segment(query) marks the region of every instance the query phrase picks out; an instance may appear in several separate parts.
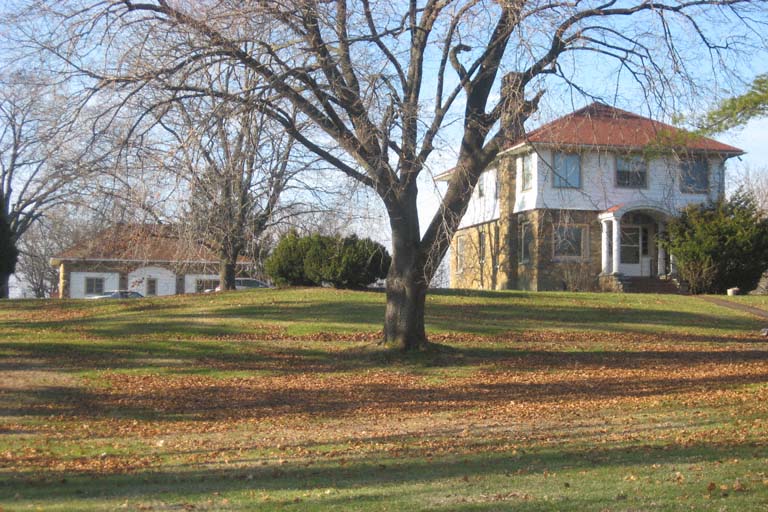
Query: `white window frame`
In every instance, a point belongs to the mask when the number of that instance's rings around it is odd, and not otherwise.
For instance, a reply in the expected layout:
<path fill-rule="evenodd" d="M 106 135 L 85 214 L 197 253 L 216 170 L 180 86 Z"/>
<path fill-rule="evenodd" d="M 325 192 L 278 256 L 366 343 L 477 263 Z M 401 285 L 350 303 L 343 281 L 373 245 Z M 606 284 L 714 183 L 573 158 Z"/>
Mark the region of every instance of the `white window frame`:
<path fill-rule="evenodd" d="M 648 189 L 648 183 L 649 167 L 648 162 L 642 155 L 623 155 L 619 154 L 615 156 L 615 184 L 617 188 L 638 189 Z M 619 177 L 619 173 L 626 173 L 630 176 L 634 173 L 638 175 L 642 175 L 643 179 L 642 184 L 635 185 L 633 184 L 621 183 Z M 629 162 L 630 169 L 620 169 L 620 163 L 624 162 Z M 643 170 L 639 172 L 638 168 L 633 168 L 639 161 Z"/>
<path fill-rule="evenodd" d="M 526 191 L 531 189 L 533 185 L 533 173 L 532 169 L 533 161 L 533 156 L 531 152 L 527 154 L 522 156 L 521 167 L 521 190 Z"/>
<path fill-rule="evenodd" d="M 104 293 L 105 278 L 101 277 L 88 277 L 88 276 L 84 278 L 85 280 L 84 287 L 86 295 L 100 295 Z M 98 282 L 99 286 L 95 286 Z M 94 285 L 89 287 L 89 284 Z M 88 289 L 91 288 L 91 291 Z"/>
<path fill-rule="evenodd" d="M 708 158 L 705 156 L 691 156 L 680 161 L 679 170 L 680 168 L 680 190 L 682 193 L 695 194 L 706 194 L 709 192 L 711 185 L 710 167 Z M 705 186 L 702 188 L 689 187 L 685 182 L 686 176 L 693 176 L 685 169 L 689 166 L 695 166 L 698 162 L 704 165 Z"/>
<path fill-rule="evenodd" d="M 555 226 L 553 227 L 552 236 L 552 261 L 582 261 L 588 258 L 589 254 L 588 248 L 589 248 L 588 240 L 589 232 L 588 226 L 581 224 L 568 224 L 570 225 Z M 570 230 L 575 228 L 581 232 L 580 248 L 579 255 L 567 254 L 558 254 L 558 230 Z"/>
<path fill-rule="evenodd" d="M 552 159 L 553 187 L 560 189 L 578 189 L 582 188 L 582 161 L 580 153 L 570 152 L 554 151 Z M 559 172 L 558 165 L 562 159 L 575 158 L 578 160 L 578 184 L 575 185 L 568 181 L 567 177 Z"/>
<path fill-rule="evenodd" d="M 530 242 L 533 243 L 534 239 L 532 229 L 531 231 L 532 223 L 528 221 L 520 223 L 519 234 L 519 263 L 523 264 L 526 263 L 530 263 L 532 257 L 530 244 L 526 244 L 526 233 L 530 234 Z M 525 250 L 527 245 L 527 251 Z"/>

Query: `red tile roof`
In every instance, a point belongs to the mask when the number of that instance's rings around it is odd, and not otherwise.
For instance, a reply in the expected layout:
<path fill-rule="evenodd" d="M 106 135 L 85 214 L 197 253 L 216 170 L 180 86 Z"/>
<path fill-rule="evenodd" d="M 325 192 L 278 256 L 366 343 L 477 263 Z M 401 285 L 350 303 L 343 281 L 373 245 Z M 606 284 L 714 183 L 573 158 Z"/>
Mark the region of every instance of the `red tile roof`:
<path fill-rule="evenodd" d="M 154 224 L 118 224 L 100 232 L 93 238 L 79 243 L 53 258 L 55 260 L 118 260 L 156 262 L 217 262 L 218 258 L 214 252 L 200 243 L 185 240 L 179 237 L 175 226 Z"/>
<path fill-rule="evenodd" d="M 655 145 L 672 149 L 715 152 L 736 155 L 744 154 L 741 149 L 635 114 L 596 102 L 529 132 L 524 138 L 513 143 L 509 147 L 517 146 L 524 142 L 573 146 L 603 146 L 633 148 L 642 148 Z"/>

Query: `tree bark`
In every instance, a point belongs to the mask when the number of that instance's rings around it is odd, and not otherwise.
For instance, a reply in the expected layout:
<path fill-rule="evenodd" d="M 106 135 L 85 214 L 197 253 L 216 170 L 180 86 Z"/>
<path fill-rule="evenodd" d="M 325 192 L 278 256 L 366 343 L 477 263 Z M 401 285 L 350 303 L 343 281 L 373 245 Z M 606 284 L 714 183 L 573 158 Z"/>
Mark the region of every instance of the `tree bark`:
<path fill-rule="evenodd" d="M 0 273 L 0 299 L 9 299 L 9 282 L 11 274 L 4 273 Z"/>
<path fill-rule="evenodd" d="M 230 255 L 223 255 L 220 257 L 219 270 L 220 291 L 230 291 L 236 289 L 236 264 L 237 256 L 233 257 Z"/>
<path fill-rule="evenodd" d="M 386 282 L 386 296 L 387 300 L 384 327 L 385 343 L 404 351 L 412 351 L 424 348 L 427 343 L 424 321 L 425 301 L 430 277 L 425 275 L 423 260 L 420 256 L 420 235 L 415 186 L 406 192 L 401 200 L 388 206 L 392 236 L 392 259 Z"/>

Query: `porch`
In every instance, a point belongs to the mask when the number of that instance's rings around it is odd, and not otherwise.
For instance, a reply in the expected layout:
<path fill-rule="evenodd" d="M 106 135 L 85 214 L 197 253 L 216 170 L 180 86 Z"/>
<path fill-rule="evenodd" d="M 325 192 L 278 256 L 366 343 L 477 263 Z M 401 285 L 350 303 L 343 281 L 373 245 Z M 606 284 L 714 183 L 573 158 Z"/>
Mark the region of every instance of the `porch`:
<path fill-rule="evenodd" d="M 664 248 L 658 244 L 657 237 L 665 232 L 667 223 L 673 214 L 664 208 L 646 204 L 637 205 L 620 205 L 605 211 L 599 215 L 602 230 L 601 247 L 601 276 L 622 276 L 628 278 L 665 278 L 676 273 L 674 256 L 668 255 Z"/>

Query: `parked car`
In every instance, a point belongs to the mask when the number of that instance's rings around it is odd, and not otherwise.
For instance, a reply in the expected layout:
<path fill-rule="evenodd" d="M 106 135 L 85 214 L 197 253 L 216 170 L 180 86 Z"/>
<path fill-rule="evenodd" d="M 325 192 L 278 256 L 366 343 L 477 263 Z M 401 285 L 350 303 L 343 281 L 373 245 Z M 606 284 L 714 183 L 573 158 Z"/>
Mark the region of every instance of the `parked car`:
<path fill-rule="evenodd" d="M 236 278 L 235 283 L 235 290 L 241 290 L 257 288 L 272 288 L 269 284 L 257 279 L 247 278 Z M 215 288 L 216 293 L 222 290 L 220 285 Z"/>
<path fill-rule="evenodd" d="M 143 298 L 144 296 L 140 293 L 134 291 L 124 290 L 115 290 L 104 293 L 106 294 L 90 297 L 88 298 L 93 299 L 132 299 Z"/>

